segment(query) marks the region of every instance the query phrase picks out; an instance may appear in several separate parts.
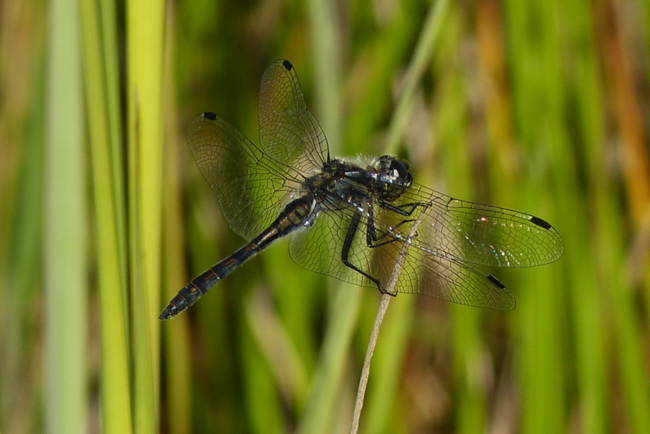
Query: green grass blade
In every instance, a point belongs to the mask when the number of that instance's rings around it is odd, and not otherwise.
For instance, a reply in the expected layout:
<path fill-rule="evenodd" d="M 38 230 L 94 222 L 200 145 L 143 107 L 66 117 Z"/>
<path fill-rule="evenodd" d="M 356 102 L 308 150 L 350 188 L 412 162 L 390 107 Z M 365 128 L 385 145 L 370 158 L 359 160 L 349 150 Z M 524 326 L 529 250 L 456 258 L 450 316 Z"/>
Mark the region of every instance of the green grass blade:
<path fill-rule="evenodd" d="M 385 124 L 383 117 L 391 108 L 395 74 L 400 70 L 402 63 L 418 33 L 421 19 L 415 11 L 419 11 L 420 3 L 416 0 L 405 2 L 391 15 L 390 20 L 382 30 L 366 44 L 359 44 L 359 54 L 353 59 L 354 65 L 346 75 L 346 100 L 343 105 L 346 111 L 345 138 L 344 155 L 353 155 L 359 152 L 366 153 L 371 151 L 372 140 L 378 129 Z"/>
<path fill-rule="evenodd" d="M 84 46 L 85 83 L 92 163 L 97 245 L 101 339 L 101 369 L 100 373 L 102 416 L 102 432 L 107 433 L 130 433 L 132 428 L 127 329 L 125 327 L 128 321 L 126 293 L 121 276 L 126 274 L 121 268 L 118 244 L 119 235 L 117 231 L 115 193 L 113 179 L 117 176 L 112 172 L 110 153 L 108 127 L 109 112 L 105 94 L 106 84 L 102 58 L 103 51 L 100 44 L 99 20 L 95 3 L 91 1 L 81 1 L 81 12 Z M 112 56 L 117 57 L 117 53 L 113 51 Z"/>
<path fill-rule="evenodd" d="M 403 88 L 389 126 L 388 135 L 385 152 L 391 154 L 396 154 L 406 128 L 414 98 L 415 92 L 425 70 L 428 65 L 442 30 L 449 2 L 448 0 L 437 0 L 429 10 L 412 58 L 406 72 Z"/>
<path fill-rule="evenodd" d="M 591 213 L 580 189 L 580 182 L 577 176 L 580 170 L 580 162 L 592 160 L 591 177 L 595 180 L 601 172 L 594 158 L 605 141 L 604 120 L 604 102 L 602 85 L 598 79 L 598 61 L 594 44 L 595 38 L 589 1 L 568 3 L 564 8 L 562 27 L 568 29 L 565 46 L 578 68 L 579 77 L 574 77 L 581 133 L 584 141 L 591 145 L 584 148 L 585 156 L 574 156 L 569 147 L 556 149 L 556 153 L 563 154 L 562 158 L 555 162 L 556 176 L 563 188 L 557 192 L 556 199 L 559 208 L 572 207 L 574 212 L 570 214 L 560 213 L 554 221 L 561 228 L 566 245 L 572 247 L 566 251 L 562 261 L 565 267 L 571 271 L 567 276 L 574 327 L 578 393 L 583 431 L 596 434 L 607 432 L 609 417 L 607 410 L 607 346 L 605 336 L 607 324 L 601 312 L 604 305 L 603 292 L 594 290 L 598 285 L 596 255 L 587 255 L 591 262 L 585 263 L 585 252 L 595 252 L 599 249 L 584 221 L 589 221 Z M 594 191 L 602 191 L 599 186 Z"/>
<path fill-rule="evenodd" d="M 55 0 L 50 4 L 47 91 L 47 125 L 45 234 L 44 243 L 45 289 L 45 322 L 46 362 L 45 407 L 46 431 L 55 433 L 87 431 L 87 409 L 86 344 L 87 316 L 86 307 L 87 295 L 86 268 L 87 242 L 86 223 L 87 219 L 84 158 L 81 59 L 81 46 L 77 0 Z"/>
<path fill-rule="evenodd" d="M 99 4 L 101 52 L 103 56 L 104 85 L 106 102 L 105 109 L 108 125 L 108 138 L 110 146 L 110 158 L 112 177 L 112 191 L 114 208 L 120 276 L 122 295 L 122 300 L 128 300 L 127 265 L 127 249 L 128 241 L 126 225 L 127 212 L 126 207 L 125 172 L 126 168 L 123 147 L 123 136 L 122 113 L 120 90 L 120 73 L 118 64 L 120 57 L 118 46 L 118 26 L 116 14 L 117 8 L 114 0 L 100 0 Z M 125 316 L 125 328 L 128 328 L 128 318 Z"/>
<path fill-rule="evenodd" d="M 160 252 L 162 177 L 162 101 L 163 57 L 165 2 L 134 1 L 127 4 L 127 26 L 128 82 L 127 86 L 129 137 L 129 204 L 130 250 L 132 273 L 131 291 L 132 299 L 133 332 L 135 432 L 139 434 L 158 432 L 159 410 L 159 345 L 160 333 L 158 317 L 160 309 Z"/>
<path fill-rule="evenodd" d="M 321 356 L 316 374 L 313 380 L 313 390 L 295 433 L 327 433 L 335 418 L 334 411 L 338 409 L 336 404 L 340 391 L 345 372 L 345 365 L 342 361 L 346 360 L 354 331 L 364 289 L 345 284 L 339 284 L 330 311 L 327 330 L 321 350 Z"/>
<path fill-rule="evenodd" d="M 247 318 L 241 318 L 241 330 L 240 351 L 244 354 L 242 367 L 244 375 L 243 383 L 246 393 L 247 426 L 249 432 L 280 433 L 284 432 L 282 416 L 282 403 L 278 391 L 283 385 L 282 378 L 278 378 L 278 374 L 270 371 L 275 367 L 268 361 L 269 353 L 256 337 L 253 322 L 264 323 L 250 317 L 251 308 L 246 306 Z M 248 302 L 249 306 L 256 302 Z"/>
<path fill-rule="evenodd" d="M 319 115 L 321 125 L 327 134 L 332 154 L 337 155 L 337 151 L 341 146 L 341 131 L 342 117 L 340 111 L 341 80 L 340 25 L 335 13 L 335 3 L 325 0 L 309 0 L 308 5 L 308 10 L 312 35 L 313 47 L 312 51 L 313 55 L 315 80 L 318 85 L 316 89 L 316 111 Z"/>
<path fill-rule="evenodd" d="M 559 3 L 541 1 L 529 3 L 510 1 L 506 3 L 506 30 L 510 36 L 507 42 L 510 55 L 509 65 L 513 80 L 514 110 L 517 116 L 515 126 L 521 145 L 521 155 L 528 163 L 520 182 L 509 185 L 515 198 L 518 193 L 520 207 L 555 222 L 553 211 L 559 208 L 551 206 L 559 201 L 548 186 L 560 163 L 569 164 L 570 154 L 560 154 L 557 149 L 568 149 L 567 134 L 561 121 L 564 107 L 563 88 L 559 66 L 560 56 L 555 18 L 559 12 Z M 521 399 L 521 431 L 525 433 L 561 432 L 565 429 L 567 422 L 564 407 L 567 401 L 567 391 L 565 387 L 564 348 L 568 343 L 565 296 L 560 273 L 563 262 L 557 264 L 525 271 L 527 285 L 520 279 L 519 284 L 531 289 L 517 294 L 519 302 L 517 310 L 520 345 L 518 351 Z M 539 37 L 533 29 L 534 25 L 539 27 L 544 37 Z M 521 278 L 524 274 L 518 272 L 516 277 Z"/>

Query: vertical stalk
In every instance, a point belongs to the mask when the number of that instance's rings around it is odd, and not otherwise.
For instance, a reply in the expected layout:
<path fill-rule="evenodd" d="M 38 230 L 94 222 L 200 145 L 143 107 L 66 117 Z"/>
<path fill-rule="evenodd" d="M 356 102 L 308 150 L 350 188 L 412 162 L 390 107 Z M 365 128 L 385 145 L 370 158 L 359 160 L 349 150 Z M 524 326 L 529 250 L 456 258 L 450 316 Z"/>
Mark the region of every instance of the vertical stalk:
<path fill-rule="evenodd" d="M 91 150 L 97 245 L 98 275 L 100 319 L 100 342 L 101 350 L 100 373 L 102 416 L 102 432 L 107 433 L 130 433 L 132 429 L 130 383 L 129 384 L 127 326 L 128 312 L 125 298 L 126 290 L 121 276 L 127 274 L 120 260 L 119 241 L 120 235 L 117 229 L 114 179 L 121 177 L 112 170 L 110 154 L 109 125 L 110 113 L 105 90 L 107 89 L 105 64 L 102 60 L 103 48 L 100 44 L 100 23 L 95 1 L 80 1 L 84 48 L 85 88 Z M 118 52 L 111 52 L 109 57 L 118 57 Z"/>
<path fill-rule="evenodd" d="M 87 393 L 86 364 L 86 238 L 85 167 L 83 143 L 83 122 L 81 76 L 81 51 L 77 0 L 54 0 L 50 5 L 48 48 L 46 117 L 47 121 L 45 237 L 44 242 L 45 290 L 46 369 L 45 400 L 46 431 L 53 433 L 86 432 Z"/>
<path fill-rule="evenodd" d="M 160 253 L 162 178 L 162 89 L 165 3 L 161 0 L 153 1 L 135 0 L 127 4 L 127 54 L 128 72 L 127 95 L 128 100 L 129 220 L 129 238 L 131 269 L 131 289 L 133 338 L 135 433 L 153 433 L 158 431 L 159 395 L 159 326 L 157 318 L 160 307 Z"/>

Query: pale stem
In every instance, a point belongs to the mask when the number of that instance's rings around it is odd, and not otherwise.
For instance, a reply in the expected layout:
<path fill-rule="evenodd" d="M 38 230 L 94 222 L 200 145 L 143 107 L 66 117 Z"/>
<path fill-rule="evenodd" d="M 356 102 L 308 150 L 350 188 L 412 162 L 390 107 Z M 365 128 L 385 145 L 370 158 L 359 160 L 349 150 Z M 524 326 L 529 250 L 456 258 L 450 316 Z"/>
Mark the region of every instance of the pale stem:
<path fill-rule="evenodd" d="M 364 361 L 361 374 L 360 381 L 356 397 L 352 422 L 350 428 L 350 434 L 356 434 L 358 431 L 360 418 L 365 396 L 366 389 L 368 381 L 371 361 L 378 338 L 379 330 L 382 323 L 391 299 L 394 297 L 389 294 L 396 294 L 395 289 L 397 283 L 404 266 L 408 249 L 411 244 L 410 240 L 415 236 L 418 227 L 424 214 L 423 209 L 418 218 L 411 227 L 407 239 L 403 244 L 392 274 L 381 301 L 371 334 L 368 347 Z"/>

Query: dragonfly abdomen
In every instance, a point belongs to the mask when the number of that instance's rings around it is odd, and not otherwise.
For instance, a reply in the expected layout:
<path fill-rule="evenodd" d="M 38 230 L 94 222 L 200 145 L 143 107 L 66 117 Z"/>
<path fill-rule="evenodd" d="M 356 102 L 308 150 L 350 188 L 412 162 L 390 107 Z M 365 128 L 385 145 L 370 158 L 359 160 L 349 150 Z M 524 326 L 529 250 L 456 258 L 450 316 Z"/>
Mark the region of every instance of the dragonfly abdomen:
<path fill-rule="evenodd" d="M 298 228 L 309 215 L 313 199 L 307 196 L 295 200 L 289 203 L 280 215 L 269 227 L 253 240 L 194 279 L 177 293 L 159 317 L 160 320 L 170 319 L 193 304 L 222 279 L 229 275 L 239 266 L 263 250 L 276 240 L 289 234 Z"/>

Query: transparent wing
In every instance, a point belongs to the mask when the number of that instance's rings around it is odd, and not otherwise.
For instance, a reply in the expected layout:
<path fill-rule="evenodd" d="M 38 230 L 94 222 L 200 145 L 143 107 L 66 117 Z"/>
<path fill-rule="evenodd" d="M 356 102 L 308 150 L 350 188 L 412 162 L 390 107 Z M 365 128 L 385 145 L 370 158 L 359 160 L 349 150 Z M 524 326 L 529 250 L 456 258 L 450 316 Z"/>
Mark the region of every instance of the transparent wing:
<path fill-rule="evenodd" d="M 262 80 L 259 105 L 260 143 L 263 151 L 273 159 L 286 165 L 286 170 L 290 173 L 310 173 L 321 168 L 328 155 L 328 144 L 325 135 L 317 122 L 307 109 L 295 69 L 288 60 L 278 60 L 266 69 Z"/>
<path fill-rule="evenodd" d="M 434 254 L 410 244 L 407 251 L 405 265 L 398 281 L 396 291 L 402 293 L 420 293 L 454 303 L 498 310 L 508 310 L 514 308 L 515 300 L 508 290 L 496 278 L 469 264 L 455 259 Z M 356 285 L 372 287 L 377 287 L 376 283 L 362 274 L 346 266 L 341 259 L 345 238 L 348 233 L 355 209 L 342 206 L 325 205 L 324 209 L 315 220 L 312 227 L 304 229 L 293 235 L 290 246 L 291 256 L 298 264 L 311 271 L 331 276 Z M 386 227 L 380 228 L 375 227 L 377 240 L 376 247 L 367 247 L 368 213 L 360 214 L 361 220 L 355 234 L 350 248 L 348 260 L 359 269 L 377 279 L 384 289 L 387 286 L 401 250 L 404 244 L 399 231 L 393 231 Z M 374 211 L 379 213 L 379 208 L 375 205 Z"/>
<path fill-rule="evenodd" d="M 397 286 L 398 292 L 407 293 L 420 293 L 454 303 L 498 310 L 511 310 L 516 306 L 515 298 L 497 278 L 474 266 L 451 258 L 432 255 L 414 247 L 410 247 L 406 267 L 408 280 L 400 280 Z M 409 270 L 423 270 L 420 272 L 415 272 Z M 416 281 L 415 277 L 421 280 Z"/>
<path fill-rule="evenodd" d="M 516 211 L 456 199 L 420 185 L 414 183 L 398 200 L 390 204 L 409 209 L 408 204 L 429 204 L 418 230 L 418 237 L 412 241 L 416 247 L 431 253 L 475 264 L 496 267 L 527 267 L 541 265 L 556 261 L 562 256 L 564 249 L 563 241 L 555 228 L 542 219 Z M 375 224 L 385 227 L 394 226 L 395 218 L 405 219 L 392 211 L 381 210 Z M 402 237 L 408 233 L 408 224 L 398 229 Z"/>
<path fill-rule="evenodd" d="M 222 118 L 212 113 L 203 113 L 195 118 L 191 124 L 188 133 L 190 149 L 203 176 L 217 197 L 224 216 L 233 230 L 248 241 L 258 235 L 274 221 L 282 210 L 294 188 L 298 187 L 301 180 L 288 173 L 283 166 L 265 155 L 260 149 Z"/>

